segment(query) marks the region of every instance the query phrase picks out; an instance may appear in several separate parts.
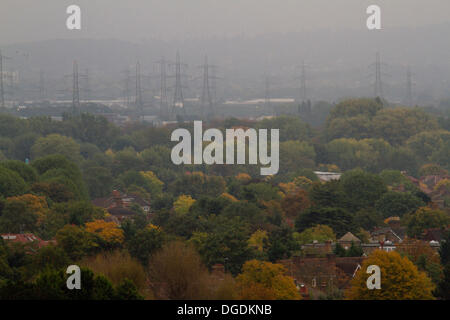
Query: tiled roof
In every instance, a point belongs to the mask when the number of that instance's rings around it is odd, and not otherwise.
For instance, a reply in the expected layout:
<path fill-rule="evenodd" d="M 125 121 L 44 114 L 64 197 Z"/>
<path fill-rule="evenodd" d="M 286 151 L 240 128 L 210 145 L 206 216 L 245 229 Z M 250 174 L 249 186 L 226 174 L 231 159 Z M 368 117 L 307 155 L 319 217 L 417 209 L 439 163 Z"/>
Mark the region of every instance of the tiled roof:
<path fill-rule="evenodd" d="M 356 242 L 360 242 L 362 241 L 350 232 L 347 232 L 347 233 L 337 241 L 342 242 L 352 242 L 350 241 Z"/>
<path fill-rule="evenodd" d="M 37 243 L 38 248 L 49 245 L 50 244 L 55 242 L 53 241 L 45 241 L 43 240 L 31 233 L 16 234 L 12 234 L 8 233 L 9 234 L 1 234 L 1 236 L 5 241 L 9 241 L 22 243 L 26 244 Z"/>

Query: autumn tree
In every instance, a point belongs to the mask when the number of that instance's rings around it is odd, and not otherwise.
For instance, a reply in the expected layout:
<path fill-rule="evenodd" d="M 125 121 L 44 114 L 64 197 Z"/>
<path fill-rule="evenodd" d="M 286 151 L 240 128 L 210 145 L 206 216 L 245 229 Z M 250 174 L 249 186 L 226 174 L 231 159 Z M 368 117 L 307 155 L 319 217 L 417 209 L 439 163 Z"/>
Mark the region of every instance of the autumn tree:
<path fill-rule="evenodd" d="M 255 260 L 250 260 L 245 263 L 242 269 L 242 273 L 236 277 L 239 295 L 239 299 L 248 300 L 299 300 L 301 297 L 294 282 L 294 279 L 286 275 L 286 271 L 285 267 L 279 264 Z"/>
<path fill-rule="evenodd" d="M 173 205 L 174 206 L 174 210 L 177 214 L 182 215 L 187 214 L 187 213 L 192 205 L 195 203 L 195 199 L 187 195 L 180 195 L 175 201 Z"/>
<path fill-rule="evenodd" d="M 293 192 L 286 195 L 281 202 L 281 205 L 287 217 L 291 219 L 294 219 L 301 213 L 311 206 L 311 202 L 307 192 L 301 189 L 298 189 Z"/>
<path fill-rule="evenodd" d="M 111 281 L 113 285 L 118 286 L 122 284 L 127 279 L 131 281 L 140 293 L 147 295 L 151 295 L 151 292 L 147 292 L 146 288 L 147 282 L 147 276 L 141 263 L 136 259 L 131 257 L 128 252 L 116 250 L 114 251 L 109 251 L 100 253 L 94 256 L 84 258 L 80 263 L 80 265 L 88 268 L 98 274 L 103 274 Z"/>
<path fill-rule="evenodd" d="M 354 300 L 425 300 L 434 299 L 432 292 L 434 287 L 431 281 L 424 272 L 419 271 L 417 267 L 406 257 L 403 257 L 398 253 L 394 251 L 388 252 L 381 250 L 376 250 L 368 256 L 368 257 L 363 263 L 361 268 L 351 282 L 351 286 L 347 293 L 347 298 Z M 366 282 L 370 275 L 365 272 L 370 265 L 376 265 L 380 267 L 381 275 L 381 289 L 376 289 L 368 290 Z"/>
<path fill-rule="evenodd" d="M 432 248 L 428 242 L 421 241 L 416 239 L 405 239 L 399 246 L 397 250 L 400 254 L 407 256 L 418 268 L 421 272 L 422 271 L 426 272 L 428 276 L 435 284 L 439 283 L 442 277 L 442 266 L 440 260 L 439 253 Z"/>
<path fill-rule="evenodd" d="M 200 256 L 193 247 L 183 242 L 175 241 L 167 244 L 152 257 L 149 264 L 149 275 L 152 285 L 153 290 L 159 298 L 165 298 L 173 300 L 205 299 L 209 296 L 208 270 L 204 265 Z"/>
<path fill-rule="evenodd" d="M 37 228 L 38 215 L 36 215 L 26 201 L 22 199 L 8 198 L 10 199 L 6 200 L 2 211 L 0 217 L 0 232 L 8 233 L 34 232 Z"/>
<path fill-rule="evenodd" d="M 112 221 L 108 222 L 104 220 L 94 220 L 94 221 L 86 223 L 85 226 L 86 231 L 96 235 L 104 242 L 107 247 L 115 247 L 122 244 L 124 241 L 124 233 L 122 229 L 120 229 L 116 223 Z"/>

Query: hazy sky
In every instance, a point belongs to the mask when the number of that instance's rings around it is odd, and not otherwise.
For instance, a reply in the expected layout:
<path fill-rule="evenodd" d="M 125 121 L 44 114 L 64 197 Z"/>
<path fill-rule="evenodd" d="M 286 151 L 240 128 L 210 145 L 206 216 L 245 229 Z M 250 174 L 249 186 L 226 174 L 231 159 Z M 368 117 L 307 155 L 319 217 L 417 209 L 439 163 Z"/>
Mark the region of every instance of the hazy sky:
<path fill-rule="evenodd" d="M 382 25 L 385 31 L 400 26 L 420 26 L 432 24 L 450 23 L 450 0 L 444 0 L 69 0 L 0 0 L 0 43 L 4 44 L 27 41 L 60 38 L 113 38 L 135 40 L 153 38 L 176 38 L 233 35 L 250 35 L 275 32 L 297 32 L 307 29 L 323 28 L 332 29 L 350 28 L 355 29 L 365 29 L 366 9 L 369 4 L 379 4 L 382 10 Z M 70 31 L 65 28 L 66 7 L 71 4 L 78 4 L 82 10 L 82 31 Z"/>

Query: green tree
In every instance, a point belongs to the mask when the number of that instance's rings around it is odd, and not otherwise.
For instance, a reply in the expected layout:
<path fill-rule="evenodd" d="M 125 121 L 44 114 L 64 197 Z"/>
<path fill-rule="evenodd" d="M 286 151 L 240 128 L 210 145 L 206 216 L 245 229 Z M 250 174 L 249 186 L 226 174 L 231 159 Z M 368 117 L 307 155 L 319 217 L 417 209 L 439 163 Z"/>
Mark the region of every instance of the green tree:
<path fill-rule="evenodd" d="M 5 161 L 1 163 L 2 166 L 11 170 L 19 174 L 22 178 L 27 184 L 31 184 L 37 181 L 38 177 L 37 173 L 35 169 L 29 165 L 28 165 L 21 161 L 13 160 L 8 160 L 10 161 Z"/>
<path fill-rule="evenodd" d="M 71 259 L 75 261 L 79 260 L 83 257 L 92 253 L 98 248 L 98 244 L 96 242 L 95 236 L 87 232 L 80 227 L 72 225 L 67 225 L 59 230 L 56 235 L 56 239 L 59 247 L 61 247 L 69 257 Z"/>
<path fill-rule="evenodd" d="M 145 266 L 147 266 L 149 259 L 153 253 L 160 248 L 161 248 L 164 242 L 164 234 L 157 228 L 153 228 L 147 227 L 136 232 L 135 236 L 127 242 L 127 246 L 128 250 L 132 256 L 136 258 Z"/>
<path fill-rule="evenodd" d="M 373 207 L 377 200 L 387 191 L 387 187 L 379 176 L 364 171 L 359 169 L 348 171 L 341 176 L 340 182 L 349 200 L 349 206 L 355 211 L 364 208 Z"/>
<path fill-rule="evenodd" d="M 235 275 L 239 273 L 243 264 L 248 260 L 252 258 L 252 251 L 249 247 L 247 242 L 251 234 L 249 227 L 243 220 L 238 217 L 231 218 L 221 217 L 211 217 L 209 220 L 211 227 L 210 231 L 203 244 L 198 249 L 207 266 L 210 267 L 215 264 L 219 263 L 224 265 L 227 272 L 230 272 Z"/>
<path fill-rule="evenodd" d="M 356 233 L 357 229 L 353 216 L 344 209 L 340 208 L 318 207 L 313 207 L 308 209 L 303 213 L 299 215 L 295 221 L 295 227 L 298 232 L 302 232 L 307 229 L 316 225 L 326 225 L 332 228 L 338 238 L 348 232 Z"/>
<path fill-rule="evenodd" d="M 76 162 L 81 160 L 80 149 L 80 145 L 71 138 L 57 134 L 51 134 L 45 137 L 42 137 L 36 140 L 35 144 L 31 147 L 31 154 L 34 159 L 41 158 L 49 155 L 60 154 L 66 156 L 68 159 Z"/>
<path fill-rule="evenodd" d="M 380 212 L 385 219 L 392 216 L 402 216 L 409 213 L 414 212 L 420 207 L 424 206 L 425 204 L 423 201 L 410 193 L 403 193 L 399 192 L 389 191 L 381 196 L 381 198 L 376 202 L 375 206 L 376 210 Z"/>
<path fill-rule="evenodd" d="M 14 196 L 26 193 L 28 186 L 20 175 L 16 172 L 5 167 L 0 164 L 0 196 L 7 197 Z"/>
<path fill-rule="evenodd" d="M 432 228 L 442 228 L 446 226 L 450 223 L 450 219 L 448 215 L 444 212 L 440 210 L 434 210 L 430 208 L 426 207 L 422 207 L 415 212 L 411 214 L 406 215 L 404 219 L 407 227 L 407 232 L 408 236 L 413 237 L 420 238 L 425 229 Z"/>
<path fill-rule="evenodd" d="M 328 240 L 334 241 L 336 240 L 336 236 L 333 230 L 329 226 L 323 225 L 317 225 L 307 229 L 300 233 L 294 234 L 295 240 L 300 244 L 306 244 L 311 243 L 315 240 L 322 243 Z"/>
<path fill-rule="evenodd" d="M 25 201 L 18 199 L 7 199 L 5 204 L 0 216 L 0 230 L 6 233 L 12 233 L 33 232 L 37 229 L 36 225 L 38 217 L 32 209 Z"/>
<path fill-rule="evenodd" d="M 315 167 L 315 158 L 316 156 L 314 148 L 311 144 L 305 141 L 286 141 L 280 143 L 280 161 L 283 165 L 279 169 L 279 173 L 281 174 L 294 171 L 298 169 L 304 168 L 308 168 L 310 169 Z"/>

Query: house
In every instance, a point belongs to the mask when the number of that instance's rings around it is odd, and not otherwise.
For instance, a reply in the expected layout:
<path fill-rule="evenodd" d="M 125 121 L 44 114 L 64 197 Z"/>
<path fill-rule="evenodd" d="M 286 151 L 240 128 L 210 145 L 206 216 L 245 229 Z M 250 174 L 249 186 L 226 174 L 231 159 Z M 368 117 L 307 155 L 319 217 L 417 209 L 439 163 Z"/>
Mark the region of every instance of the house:
<path fill-rule="evenodd" d="M 314 171 L 315 175 L 316 174 L 320 181 L 324 182 L 328 182 L 332 180 L 339 180 L 342 174 L 341 173 L 329 172 Z"/>
<path fill-rule="evenodd" d="M 365 256 L 367 256 L 376 250 L 383 250 L 387 252 L 395 251 L 397 247 L 398 246 L 394 243 L 388 240 L 389 241 L 385 241 L 368 243 L 361 244 L 361 247 L 363 251 Z"/>
<path fill-rule="evenodd" d="M 333 245 L 332 241 L 326 241 L 323 243 L 319 243 L 316 239 L 313 243 L 305 244 L 301 246 L 301 249 L 308 255 L 324 255 L 333 253 L 334 249 L 334 245 Z"/>
<path fill-rule="evenodd" d="M 389 242 L 395 243 L 402 242 L 403 239 L 390 227 L 383 227 L 385 228 L 381 228 L 377 229 L 371 233 L 371 242 L 375 242 L 377 243 L 391 241 Z"/>
<path fill-rule="evenodd" d="M 37 251 L 39 249 L 43 247 L 47 246 L 51 244 L 55 244 L 56 242 L 55 240 L 45 241 L 41 239 L 35 235 L 31 233 L 27 233 L 13 234 L 8 233 L 6 234 L 2 234 L 0 235 L 3 240 L 7 243 L 19 243 L 23 244 L 27 246 L 27 253 L 33 253 Z"/>
<path fill-rule="evenodd" d="M 444 239 L 446 231 L 447 233 L 448 231 L 448 230 L 441 228 L 429 228 L 424 231 L 421 238 L 425 241 L 434 241 L 439 243 Z"/>
<path fill-rule="evenodd" d="M 316 292 L 320 291 L 324 292 L 330 287 L 334 286 L 340 289 L 347 289 L 356 272 L 361 266 L 366 257 L 338 257 L 334 254 L 327 254 L 326 257 L 305 257 L 295 256 L 289 259 L 277 261 L 287 269 L 287 275 L 291 276 L 295 281 L 298 287 L 302 287 L 304 291 Z"/>
<path fill-rule="evenodd" d="M 352 243 L 359 246 L 361 244 L 361 240 L 354 235 L 350 232 L 347 232 L 344 236 L 339 239 L 338 240 L 337 242 L 343 247 L 347 250 L 348 249 L 351 247 Z"/>
<path fill-rule="evenodd" d="M 97 198 L 92 201 L 93 205 L 107 209 L 108 213 L 115 217 L 120 221 L 126 218 L 134 216 L 137 213 L 131 209 L 133 205 L 137 205 L 146 213 L 150 213 L 150 206 L 149 202 L 136 195 L 129 195 L 122 193 L 118 190 L 114 190 L 111 195 L 111 196 L 103 198 Z"/>

